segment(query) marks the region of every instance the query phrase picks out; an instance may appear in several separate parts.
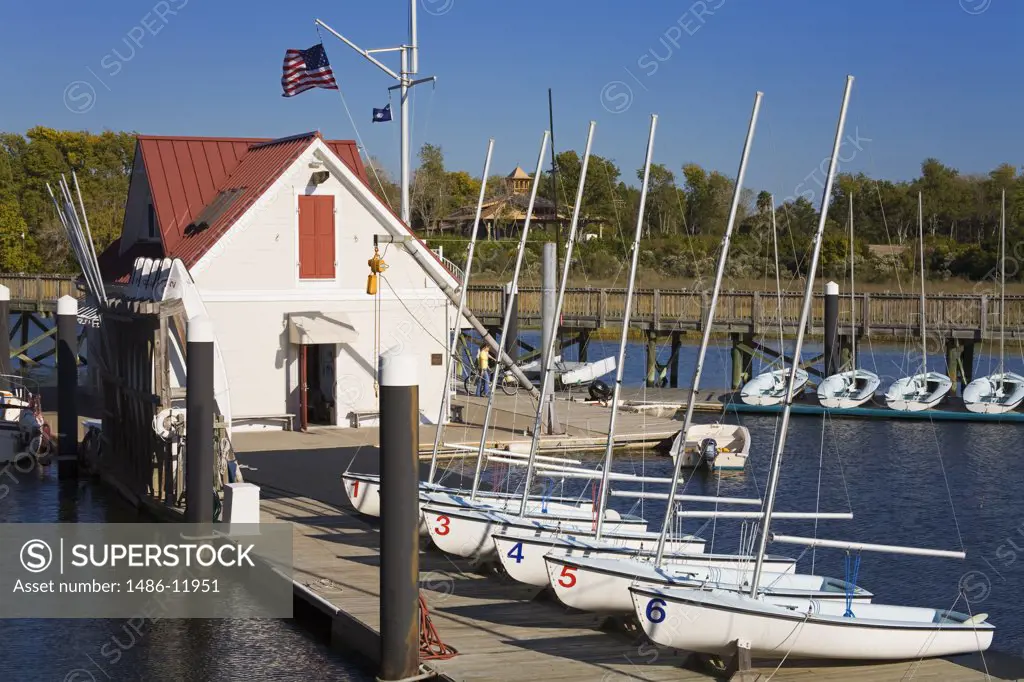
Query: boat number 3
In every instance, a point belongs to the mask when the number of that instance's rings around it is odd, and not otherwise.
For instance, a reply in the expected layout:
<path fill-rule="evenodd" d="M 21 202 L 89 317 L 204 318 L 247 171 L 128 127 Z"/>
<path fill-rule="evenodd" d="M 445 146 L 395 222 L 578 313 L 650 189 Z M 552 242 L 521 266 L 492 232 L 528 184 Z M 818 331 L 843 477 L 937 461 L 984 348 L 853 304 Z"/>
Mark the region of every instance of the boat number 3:
<path fill-rule="evenodd" d="M 559 585 L 565 588 L 572 588 L 576 583 L 576 577 L 574 572 L 577 568 L 570 566 L 563 566 L 558 581 Z"/>
<path fill-rule="evenodd" d="M 523 543 L 519 542 L 513 546 L 507 554 L 507 557 L 514 559 L 518 565 L 523 559 L 523 555 L 522 551 Z"/>
<path fill-rule="evenodd" d="M 665 600 L 656 598 L 649 601 L 646 611 L 646 616 L 649 621 L 653 623 L 660 623 L 665 620 L 666 614 L 663 608 L 666 604 Z"/>
<path fill-rule="evenodd" d="M 353 497 L 358 497 L 359 485 L 360 482 L 357 480 L 353 482 L 353 488 L 352 486 L 353 491 L 352 493 Z"/>
<path fill-rule="evenodd" d="M 439 515 L 437 518 L 437 522 L 438 526 L 434 528 L 436 534 L 442 536 L 447 535 L 450 531 L 449 525 L 450 523 L 450 518 L 444 515 Z"/>

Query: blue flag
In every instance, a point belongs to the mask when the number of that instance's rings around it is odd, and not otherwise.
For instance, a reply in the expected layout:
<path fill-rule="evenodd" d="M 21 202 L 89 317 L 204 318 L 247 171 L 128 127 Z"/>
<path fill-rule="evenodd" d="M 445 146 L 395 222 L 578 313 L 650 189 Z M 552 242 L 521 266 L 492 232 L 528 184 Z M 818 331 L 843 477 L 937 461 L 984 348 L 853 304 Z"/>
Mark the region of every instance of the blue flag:
<path fill-rule="evenodd" d="M 382 122 L 391 121 L 392 117 L 389 103 L 383 109 L 373 108 L 373 122 Z"/>

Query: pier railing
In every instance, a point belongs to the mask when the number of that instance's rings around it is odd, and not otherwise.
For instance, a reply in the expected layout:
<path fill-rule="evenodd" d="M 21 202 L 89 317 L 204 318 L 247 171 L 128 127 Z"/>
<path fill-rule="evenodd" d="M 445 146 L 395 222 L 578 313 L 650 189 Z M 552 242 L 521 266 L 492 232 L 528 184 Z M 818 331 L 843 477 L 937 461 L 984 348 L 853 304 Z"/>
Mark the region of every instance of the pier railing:
<path fill-rule="evenodd" d="M 786 334 L 796 333 L 802 302 L 802 293 L 785 293 L 780 297 L 773 292 L 728 291 L 721 293 L 715 317 L 715 330 L 723 332 L 766 334 L 776 333 L 780 326 Z M 853 329 L 858 336 L 905 336 L 920 333 L 920 296 L 912 293 L 862 293 L 852 303 L 849 296 L 839 296 L 839 333 L 848 334 Z M 999 296 L 984 294 L 930 294 L 926 300 L 927 326 L 930 332 L 945 334 L 952 338 L 977 339 L 999 338 Z M 707 317 L 711 297 L 705 292 L 680 289 L 642 289 L 634 292 L 630 327 L 657 332 L 698 331 Z M 617 288 L 567 288 L 563 307 L 562 326 L 566 328 L 591 329 L 621 325 L 624 315 L 626 290 Z M 66 275 L 0 274 L 0 283 L 11 289 L 12 309 L 49 310 L 62 295 L 81 296 L 72 277 Z M 504 287 L 500 285 L 478 285 L 469 287 L 466 304 L 486 325 L 500 327 L 505 301 Z M 518 304 L 519 321 L 522 326 L 540 326 L 541 287 L 521 287 Z M 1024 337 L 1024 296 L 1007 296 L 1005 327 L 1010 338 Z M 814 298 L 810 323 L 811 333 L 821 333 L 824 322 L 824 293 L 817 293 Z"/>
<path fill-rule="evenodd" d="M 72 276 L 56 274 L 18 274 L 0 273 L 0 284 L 9 288 L 11 297 L 11 307 L 13 311 L 44 311 L 55 310 L 57 299 L 65 295 L 80 297 L 81 293 L 77 287 Z"/>
<path fill-rule="evenodd" d="M 780 326 L 786 334 L 795 334 L 802 306 L 802 294 L 746 291 L 728 291 L 720 294 L 718 309 L 715 314 L 715 330 L 723 332 L 766 334 L 777 333 Z M 849 296 L 839 296 L 839 325 L 841 334 L 849 334 L 852 329 L 859 336 L 903 336 L 919 334 L 921 318 L 919 294 L 865 293 L 856 296 L 852 303 Z M 998 338 L 1000 328 L 998 296 L 970 294 L 928 295 L 926 303 L 928 333 L 941 333 L 952 338 L 977 339 Z M 701 291 L 650 289 L 634 291 L 630 327 L 660 332 L 701 330 L 709 312 L 710 294 Z M 621 325 L 624 315 L 626 290 L 622 289 L 575 288 L 566 290 L 561 323 L 564 328 L 589 329 Z M 485 324 L 498 326 L 503 312 L 505 296 L 503 286 L 470 286 L 466 304 Z M 523 326 L 539 326 L 542 289 L 538 287 L 520 287 L 518 304 L 519 323 Z M 1010 337 L 1024 336 L 1024 296 L 1007 296 L 1005 329 Z M 824 293 L 814 296 L 809 324 L 811 333 L 822 333 L 824 325 Z"/>

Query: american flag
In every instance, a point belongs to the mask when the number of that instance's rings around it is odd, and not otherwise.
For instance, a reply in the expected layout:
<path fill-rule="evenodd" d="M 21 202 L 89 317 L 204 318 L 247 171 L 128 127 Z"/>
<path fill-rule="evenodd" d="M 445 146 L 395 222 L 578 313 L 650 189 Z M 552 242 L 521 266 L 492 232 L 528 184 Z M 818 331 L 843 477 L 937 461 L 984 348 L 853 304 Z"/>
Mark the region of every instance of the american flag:
<path fill-rule="evenodd" d="M 284 60 L 282 81 L 283 96 L 290 97 L 317 87 L 337 90 L 338 86 L 333 75 L 326 53 L 322 45 L 318 44 L 306 50 L 291 49 L 287 50 Z"/>

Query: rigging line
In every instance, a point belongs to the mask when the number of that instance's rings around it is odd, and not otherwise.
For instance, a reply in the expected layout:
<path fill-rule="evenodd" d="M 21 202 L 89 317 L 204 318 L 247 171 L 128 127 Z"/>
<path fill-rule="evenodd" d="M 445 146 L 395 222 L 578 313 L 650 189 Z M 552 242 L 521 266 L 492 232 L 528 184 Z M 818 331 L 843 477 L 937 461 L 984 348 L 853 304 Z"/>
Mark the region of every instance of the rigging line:
<path fill-rule="evenodd" d="M 442 346 L 445 346 L 444 342 L 438 339 L 420 320 L 408 307 L 398 292 L 390 283 L 385 275 L 382 272 L 380 275 L 381 279 L 385 282 L 390 290 L 394 293 L 396 298 L 410 316 L 423 330 L 434 341 Z M 378 298 L 380 294 L 378 290 Z"/>
<path fill-rule="evenodd" d="M 825 443 L 826 423 L 828 419 L 827 411 L 823 418 L 821 429 L 821 437 L 819 455 L 819 462 L 815 511 L 816 515 L 820 510 L 821 488 Z M 814 574 L 816 559 L 816 548 L 812 549 L 811 569 L 811 573 Z M 814 530 L 813 536 L 816 540 L 817 535 L 819 519 L 815 517 L 813 526 Z"/>
<path fill-rule="evenodd" d="M 338 92 L 345 111 L 349 119 L 356 137 L 358 146 L 364 153 L 367 159 L 367 163 L 380 189 L 380 195 L 392 210 L 395 210 L 377 172 L 376 165 L 373 161 L 368 149 L 364 144 L 355 120 L 350 111 L 340 85 L 338 85 Z"/>

